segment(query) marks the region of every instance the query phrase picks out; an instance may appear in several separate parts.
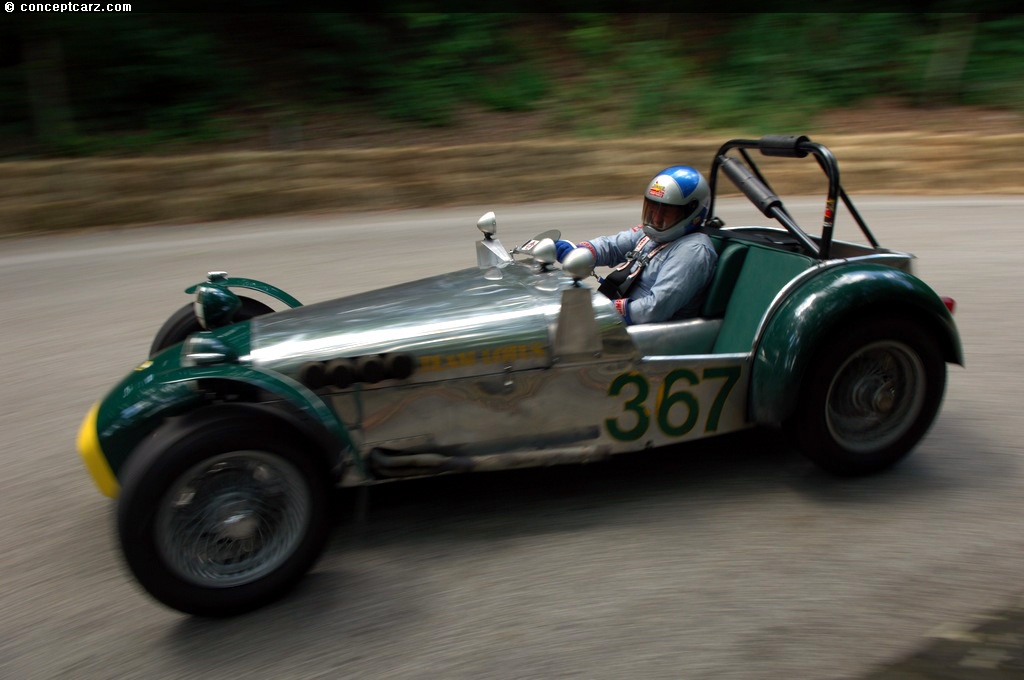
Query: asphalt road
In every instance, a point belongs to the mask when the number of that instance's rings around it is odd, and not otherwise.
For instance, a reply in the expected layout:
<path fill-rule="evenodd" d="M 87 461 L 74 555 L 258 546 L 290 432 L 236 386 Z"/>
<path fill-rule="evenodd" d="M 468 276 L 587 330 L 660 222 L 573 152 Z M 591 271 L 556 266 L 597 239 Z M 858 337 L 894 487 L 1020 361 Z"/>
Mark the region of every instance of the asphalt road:
<path fill-rule="evenodd" d="M 1024 198 L 864 198 L 858 204 L 884 245 L 918 255 L 918 273 L 941 294 L 955 296 L 968 367 L 951 367 L 944 406 L 932 431 L 908 460 L 883 476 L 841 481 L 820 473 L 771 432 L 754 432 L 587 466 L 404 482 L 371 489 L 364 520 L 354 518 L 355 498 L 345 500 L 331 547 L 308 579 L 288 600 L 228 622 L 191 619 L 154 603 L 128 578 L 113 538 L 113 504 L 96 492 L 73 450 L 76 431 L 89 406 L 144 357 L 152 335 L 170 313 L 189 299 L 180 291 L 212 269 L 268 280 L 307 303 L 474 264 L 477 216 L 494 207 L 506 247 L 553 226 L 577 240 L 635 223 L 638 203 L 563 203 L 267 219 L 89 233 L 0 241 L 0 317 L 4 379 L 0 391 L 0 678 L 390 678 L 820 678 L 913 677 L 915 659 L 960 679 L 1024 675 L 1024 624 L 1010 625 L 1024 589 L 1024 420 L 1020 416 L 1024 298 L 1021 294 Z M 727 200 L 720 210 L 730 224 L 753 223 L 758 218 Z M 814 224 L 822 205 L 810 200 L 791 203 Z M 854 233 L 841 221 L 838 237 Z"/>

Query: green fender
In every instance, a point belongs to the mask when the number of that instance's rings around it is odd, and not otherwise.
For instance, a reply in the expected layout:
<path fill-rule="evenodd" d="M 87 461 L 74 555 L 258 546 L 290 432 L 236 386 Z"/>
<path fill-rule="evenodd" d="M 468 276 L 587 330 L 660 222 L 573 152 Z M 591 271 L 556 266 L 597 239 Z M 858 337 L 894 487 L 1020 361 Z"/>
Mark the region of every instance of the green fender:
<path fill-rule="evenodd" d="M 216 281 L 217 284 L 231 288 L 242 288 L 254 290 L 264 293 L 286 304 L 292 308 L 303 306 L 298 300 L 281 289 L 267 283 L 252 279 L 237 277 L 232 277 Z M 204 284 L 195 284 L 185 289 L 186 293 L 191 294 L 195 293 L 199 286 Z"/>
<path fill-rule="evenodd" d="M 753 353 L 749 401 L 751 419 L 760 424 L 780 423 L 792 414 L 808 366 L 820 344 L 842 325 L 869 313 L 898 313 L 916 317 L 936 338 L 946 361 L 963 365 L 963 353 L 959 335 L 951 314 L 937 294 L 925 283 L 911 274 L 883 265 L 852 263 L 827 269 L 802 283 L 786 297 L 769 317 Z"/>
<path fill-rule="evenodd" d="M 180 415 L 204 405 L 206 395 L 195 387 L 196 381 L 209 380 L 238 383 L 273 393 L 324 429 L 319 439 L 336 443 L 336 451 L 351 451 L 358 468 L 365 473 L 362 461 L 346 427 L 318 395 L 289 377 L 250 366 L 231 364 L 175 368 L 159 373 L 161 357 L 156 357 L 154 365 L 143 364 L 91 411 L 79 434 L 79 449 L 101 490 L 107 495 L 116 495 L 119 472 L 137 445 L 167 418 Z"/>

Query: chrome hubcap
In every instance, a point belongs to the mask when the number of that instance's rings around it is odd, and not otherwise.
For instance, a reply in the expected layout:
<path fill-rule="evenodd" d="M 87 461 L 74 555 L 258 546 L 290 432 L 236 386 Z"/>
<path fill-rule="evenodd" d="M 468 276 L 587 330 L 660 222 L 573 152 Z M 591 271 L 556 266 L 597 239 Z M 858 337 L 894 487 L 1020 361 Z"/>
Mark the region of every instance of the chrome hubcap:
<path fill-rule="evenodd" d="M 291 463 L 277 456 L 257 451 L 239 451 L 220 455 L 194 466 L 175 482 L 160 505 L 156 523 L 157 546 L 166 563 L 182 579 L 203 587 L 229 587 L 257 580 L 279 567 L 298 548 L 311 518 L 311 500 L 301 472 Z"/>
<path fill-rule="evenodd" d="M 917 353 L 903 343 L 887 340 L 867 345 L 850 357 L 837 372 L 828 391 L 826 409 L 826 420 L 829 431 L 835 441 L 848 450 L 863 453 L 874 452 L 892 444 L 905 434 L 916 420 L 924 404 L 926 387 L 923 364 Z"/>

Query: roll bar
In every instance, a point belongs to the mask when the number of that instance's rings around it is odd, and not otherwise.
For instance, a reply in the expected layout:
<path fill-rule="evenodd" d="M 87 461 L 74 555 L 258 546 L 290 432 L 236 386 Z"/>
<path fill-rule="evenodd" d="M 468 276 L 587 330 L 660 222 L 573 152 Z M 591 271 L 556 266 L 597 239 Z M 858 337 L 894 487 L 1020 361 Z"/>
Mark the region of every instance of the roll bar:
<path fill-rule="evenodd" d="M 872 246 L 878 248 L 879 244 L 840 184 L 838 164 L 832 152 L 822 144 L 813 142 L 806 136 L 767 135 L 757 140 L 747 139 L 732 139 L 719 148 L 712 165 L 709 184 L 711 195 L 708 217 L 713 216 L 718 174 L 720 169 L 763 214 L 780 222 L 809 253 L 820 259 L 827 259 L 830 253 L 833 235 L 837 200 L 841 200 L 854 218 L 863 233 Z M 782 201 L 774 192 L 748 153 L 748 149 L 756 149 L 766 156 L 794 158 L 803 158 L 810 154 L 814 156 L 829 181 L 821 234 L 817 243 L 796 222 L 785 208 Z M 738 150 L 740 158 L 727 155 L 734 150 Z"/>

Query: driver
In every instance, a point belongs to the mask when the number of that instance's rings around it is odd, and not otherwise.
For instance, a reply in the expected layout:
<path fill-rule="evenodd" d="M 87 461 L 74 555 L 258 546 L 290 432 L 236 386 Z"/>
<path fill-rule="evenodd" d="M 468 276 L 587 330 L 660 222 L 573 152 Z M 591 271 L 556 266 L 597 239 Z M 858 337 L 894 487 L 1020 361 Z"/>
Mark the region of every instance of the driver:
<path fill-rule="evenodd" d="M 717 254 L 709 237 L 699 229 L 708 215 L 710 193 L 708 183 L 700 172 L 689 166 L 672 166 L 658 173 L 648 185 L 644 195 L 641 224 L 611 236 L 598 237 L 574 246 L 570 241 L 556 241 L 557 258 L 560 262 L 575 247 L 587 248 L 593 252 L 597 265 L 615 267 L 601 283 L 600 291 L 613 300 L 616 308 L 627 324 L 639 324 L 697 316 L 717 263 Z"/>

